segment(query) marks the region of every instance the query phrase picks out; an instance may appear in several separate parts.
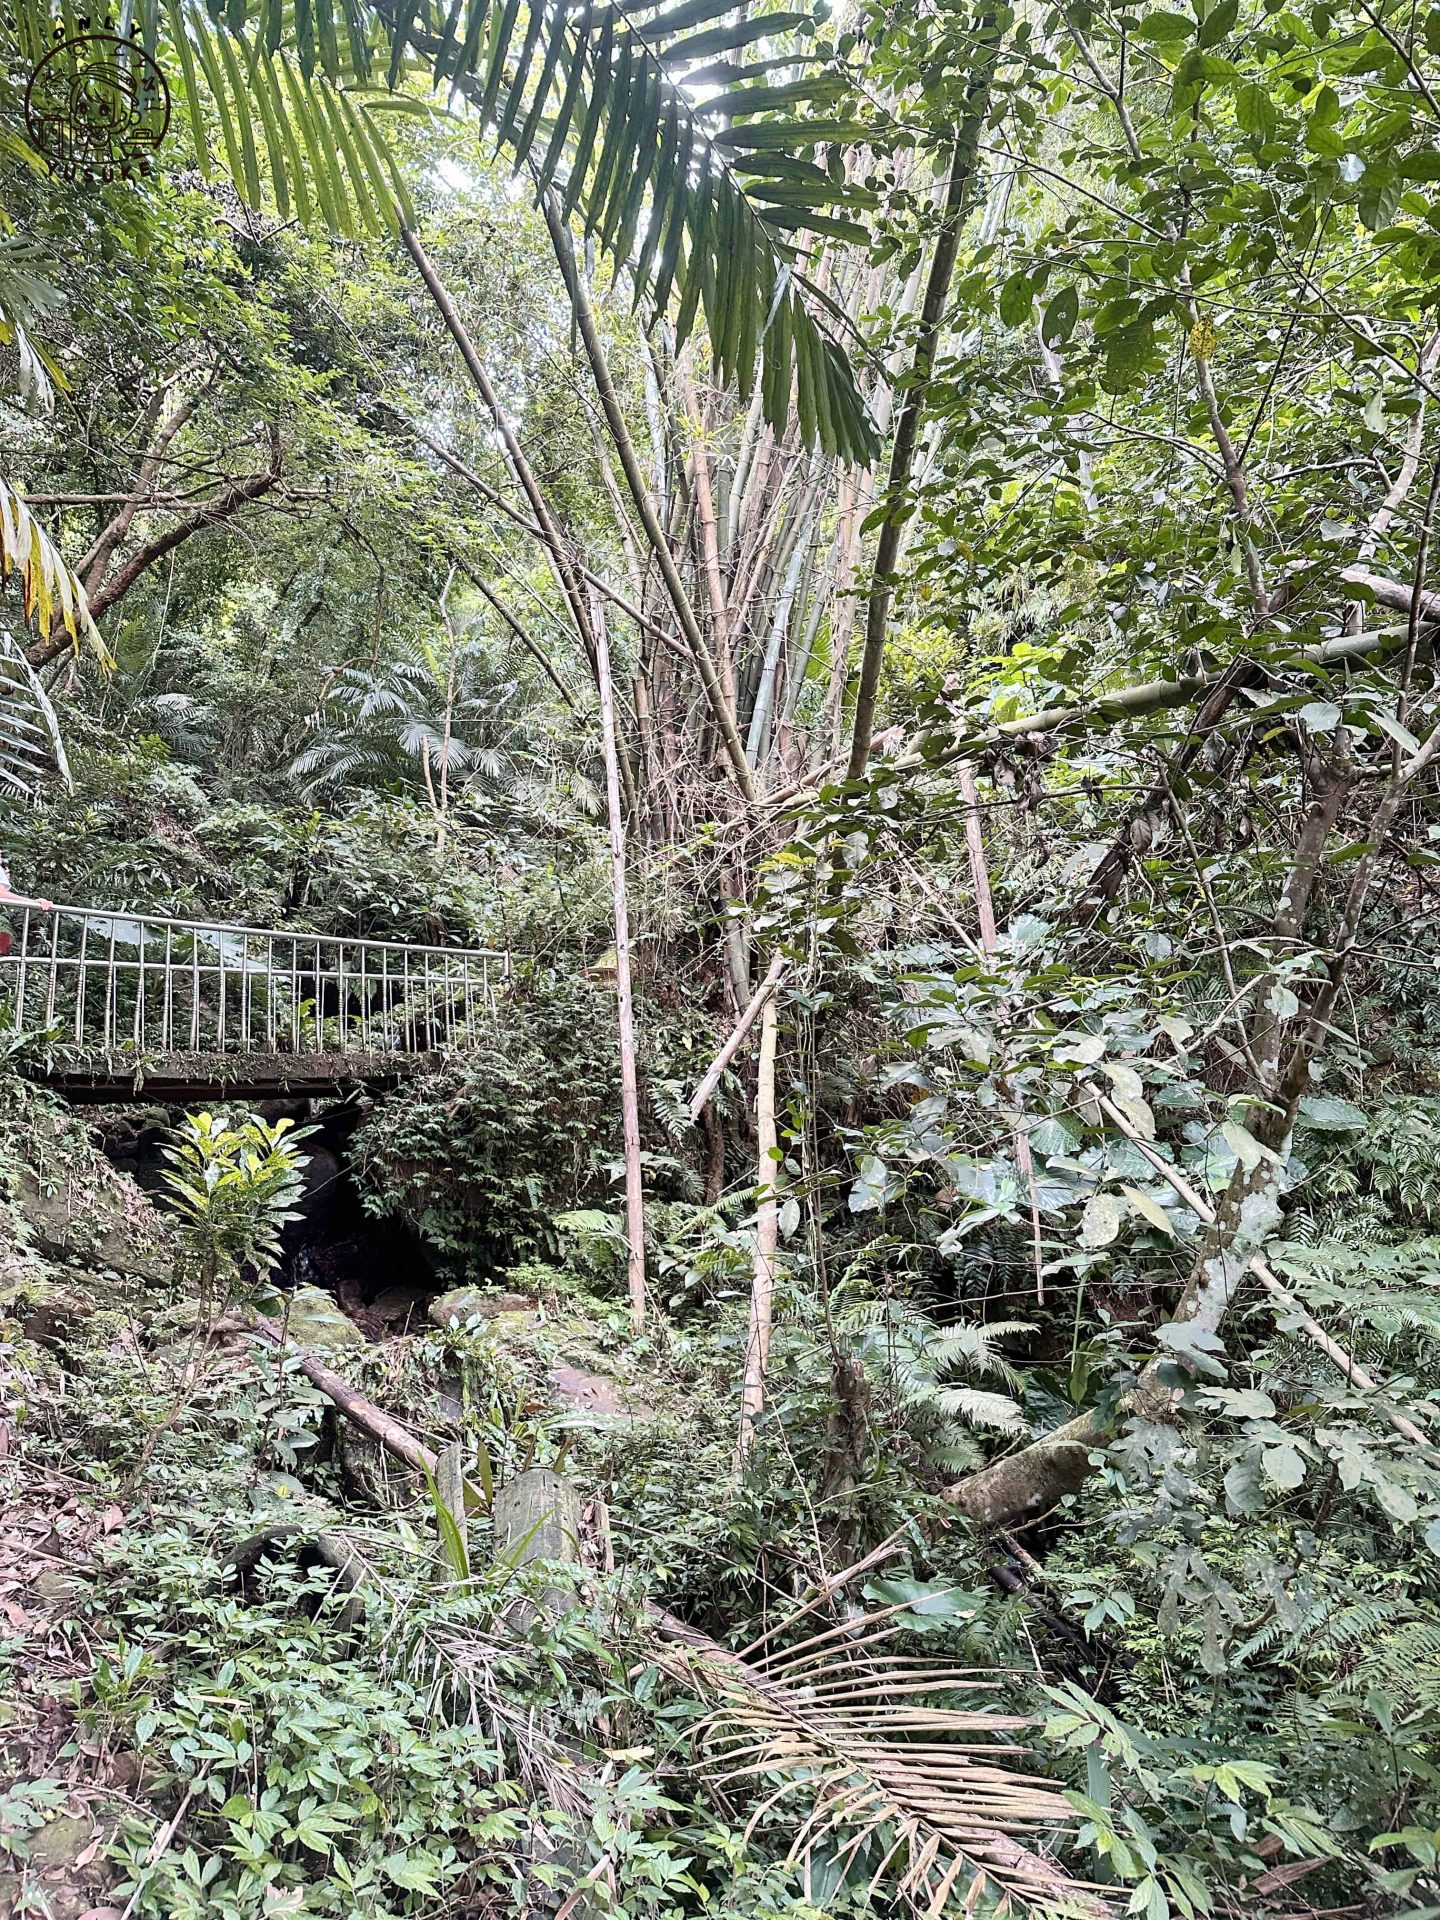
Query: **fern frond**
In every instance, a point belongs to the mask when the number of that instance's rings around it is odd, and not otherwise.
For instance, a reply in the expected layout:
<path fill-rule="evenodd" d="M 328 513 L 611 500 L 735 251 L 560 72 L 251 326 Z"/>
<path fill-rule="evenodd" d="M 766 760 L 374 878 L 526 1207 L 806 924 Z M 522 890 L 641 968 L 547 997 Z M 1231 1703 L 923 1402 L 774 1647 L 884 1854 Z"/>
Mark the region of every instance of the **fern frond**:
<path fill-rule="evenodd" d="M 1029 1425 L 1020 1406 L 1007 1396 L 967 1387 L 943 1387 L 936 1390 L 933 1397 L 935 1406 L 946 1414 L 963 1420 L 970 1425 L 1018 1435 L 1028 1435 Z"/>

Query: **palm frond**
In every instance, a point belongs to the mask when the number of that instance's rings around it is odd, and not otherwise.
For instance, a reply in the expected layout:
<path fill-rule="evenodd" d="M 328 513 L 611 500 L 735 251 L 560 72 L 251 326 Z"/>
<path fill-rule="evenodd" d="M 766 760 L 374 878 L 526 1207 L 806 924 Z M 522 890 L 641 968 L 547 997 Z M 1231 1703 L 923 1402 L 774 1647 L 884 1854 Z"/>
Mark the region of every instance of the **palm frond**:
<path fill-rule="evenodd" d="M 703 315 L 718 376 L 749 392 L 759 380 L 768 423 L 782 431 L 795 407 L 803 440 L 843 459 L 872 460 L 878 439 L 818 295 L 803 286 L 806 237 L 866 241 L 856 216 L 872 202 L 837 162 L 868 130 L 846 110 L 851 95 L 818 7 L 756 15 L 703 0 L 648 0 L 626 7 L 597 0 L 392 0 L 231 0 L 223 9 L 190 0 L 139 8 L 141 41 L 166 71 L 194 157 L 203 174 L 220 164 L 251 207 L 272 194 L 280 212 L 345 234 L 394 226 L 396 209 L 412 219 L 403 179 L 381 127 L 384 112 L 426 110 L 402 85 L 420 63 L 433 84 L 465 99 L 498 143 L 602 250 L 628 267 L 637 303 L 671 315 L 679 344 Z M 53 0 L 18 0 L 9 25 L 22 53 L 34 58 L 52 34 Z"/>
<path fill-rule="evenodd" d="M 579 217 L 586 238 L 628 266 L 636 299 L 658 313 L 673 307 L 677 343 L 683 343 L 703 313 L 718 377 L 749 393 L 759 380 L 767 421 L 780 432 L 790 419 L 792 392 L 804 441 L 845 459 L 872 459 L 877 441 L 844 354 L 801 289 L 803 234 L 864 241 L 865 231 L 852 217 L 868 202 L 825 157 L 866 137 L 863 123 L 829 110 L 849 95 L 832 48 L 818 41 L 821 15 L 808 9 L 758 15 L 702 0 L 621 5 L 472 0 L 432 16 L 429 5 L 400 0 L 397 12 L 382 4 L 379 17 L 390 35 L 392 76 L 407 45 L 429 62 L 434 79 L 464 96 L 541 192 L 555 189 L 566 217 Z M 777 63 L 787 77 L 780 85 L 755 84 Z M 775 56 L 756 61 L 746 52 L 761 41 Z"/>
<path fill-rule="evenodd" d="M 64 561 L 18 490 L 0 477 L 0 580 L 8 580 L 12 572 L 19 577 L 26 620 L 32 622 L 42 638 L 51 635 L 57 617 L 72 639 L 85 638 L 105 661 L 109 656 L 91 618 L 82 584 Z"/>
<path fill-rule="evenodd" d="M 0 236 L 0 343 L 14 348 L 18 362 L 20 399 L 36 412 L 48 412 L 53 404 L 55 388 L 68 386 L 62 369 L 39 342 L 35 330 L 62 305 L 64 296 L 49 276 L 56 269 L 36 242 L 12 234 Z"/>
<path fill-rule="evenodd" d="M 28 801 L 37 801 L 44 779 L 57 772 L 68 787 L 71 778 L 55 711 L 34 669 L 30 666 L 23 648 L 10 633 L 0 628 L 0 789 Z"/>
<path fill-rule="evenodd" d="M 696 1769 L 718 1785 L 749 1788 L 755 1800 L 751 1828 L 784 1803 L 794 1832 L 790 1858 L 812 1864 L 826 1858 L 871 1891 L 888 1881 L 910 1913 L 935 1920 L 948 1913 L 973 1912 L 987 1892 L 1006 1907 L 1097 1918 L 1109 1912 L 1096 1895 L 1019 1837 L 1062 1829 L 1074 1816 L 1058 1789 L 1011 1764 L 1024 1751 L 1003 1742 L 1032 1723 L 968 1704 L 992 1679 L 890 1651 L 889 1643 L 902 1631 L 894 1606 L 809 1637 L 751 1664 L 667 1615 L 659 1663 L 674 1679 L 698 1693 L 708 1710 L 695 1735 Z"/>

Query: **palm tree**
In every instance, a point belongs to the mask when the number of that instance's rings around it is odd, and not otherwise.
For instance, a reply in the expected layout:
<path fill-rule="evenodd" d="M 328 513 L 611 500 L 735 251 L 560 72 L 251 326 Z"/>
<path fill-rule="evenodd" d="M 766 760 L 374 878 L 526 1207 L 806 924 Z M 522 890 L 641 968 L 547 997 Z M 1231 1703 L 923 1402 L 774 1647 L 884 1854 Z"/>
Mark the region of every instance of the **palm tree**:
<path fill-rule="evenodd" d="M 595 811 L 596 797 L 582 777 L 545 752 L 544 719 L 533 683 L 516 672 L 474 621 L 453 624 L 442 638 L 421 637 L 388 662 L 346 663 L 332 674 L 308 723 L 309 742 L 291 762 L 289 772 L 307 794 L 341 797 L 360 788 L 412 792 L 423 798 L 433 812 L 442 851 L 453 809 L 460 803 L 489 812 L 541 814 L 559 779 L 585 811 Z"/>

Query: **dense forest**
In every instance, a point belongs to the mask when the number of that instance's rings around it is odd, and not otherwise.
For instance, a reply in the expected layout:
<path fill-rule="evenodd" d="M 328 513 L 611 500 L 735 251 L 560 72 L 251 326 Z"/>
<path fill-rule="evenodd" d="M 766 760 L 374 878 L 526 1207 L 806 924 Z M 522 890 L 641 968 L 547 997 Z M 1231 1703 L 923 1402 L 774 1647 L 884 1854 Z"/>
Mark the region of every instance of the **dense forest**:
<path fill-rule="evenodd" d="M 1440 149 L 1440 8 L 1387 0 L 307 0 L 153 0 L 92 21 L 61 0 L 13 0 L 0 40 L 0 1913 L 64 1920 L 246 1920 L 295 1915 L 767 1920 L 1440 1916 Z"/>

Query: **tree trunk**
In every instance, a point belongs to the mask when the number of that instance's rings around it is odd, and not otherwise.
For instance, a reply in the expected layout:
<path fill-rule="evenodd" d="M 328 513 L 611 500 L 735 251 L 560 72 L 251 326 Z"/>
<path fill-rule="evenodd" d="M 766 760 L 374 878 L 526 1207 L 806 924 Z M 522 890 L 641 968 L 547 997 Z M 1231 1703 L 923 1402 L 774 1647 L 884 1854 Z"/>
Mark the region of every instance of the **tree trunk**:
<path fill-rule="evenodd" d="M 856 781 L 865 775 L 874 724 L 893 587 L 893 576 L 911 509 L 908 491 L 960 235 L 978 162 L 980 138 L 988 107 L 999 42 L 992 17 L 982 23 L 978 37 L 978 57 L 968 82 L 966 98 L 953 146 L 942 219 L 928 276 L 904 398 L 892 446 L 880 530 L 867 607 L 866 631 L 855 704 L 848 778 Z"/>
<path fill-rule="evenodd" d="M 612 379 L 594 316 L 566 226 L 551 194 L 545 194 L 541 204 L 605 416 L 637 514 L 698 673 L 738 785 L 746 804 L 755 804 L 755 788 L 731 707 L 727 703 L 712 654 L 674 562 L 670 544 L 651 501 Z"/>

